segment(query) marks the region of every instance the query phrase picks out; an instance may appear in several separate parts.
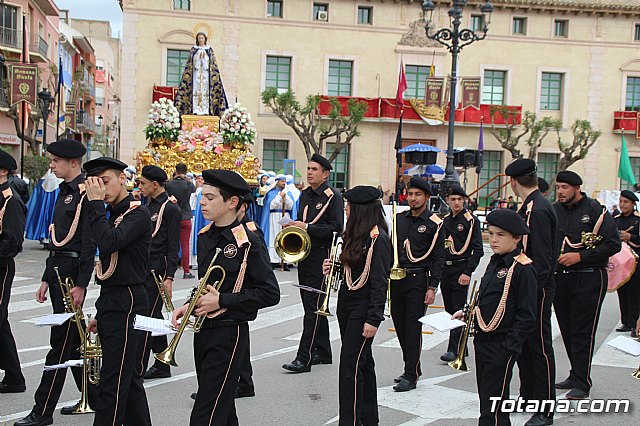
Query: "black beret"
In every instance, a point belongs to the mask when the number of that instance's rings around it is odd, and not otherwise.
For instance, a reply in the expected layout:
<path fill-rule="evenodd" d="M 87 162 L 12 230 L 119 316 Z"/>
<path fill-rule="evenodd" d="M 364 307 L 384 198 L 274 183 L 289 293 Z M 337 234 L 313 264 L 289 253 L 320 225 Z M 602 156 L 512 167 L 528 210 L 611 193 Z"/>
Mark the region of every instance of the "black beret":
<path fill-rule="evenodd" d="M 381 193 L 379 189 L 372 186 L 363 185 L 359 185 L 345 192 L 344 198 L 351 203 L 358 204 L 366 204 L 374 202 L 380 199 Z"/>
<path fill-rule="evenodd" d="M 580 176 L 574 172 L 567 170 L 565 170 L 558 173 L 556 179 L 556 183 L 566 183 L 571 185 L 576 186 L 582 185 L 583 182 Z"/>
<path fill-rule="evenodd" d="M 168 178 L 166 172 L 161 168 L 155 165 L 147 165 L 142 168 L 141 175 L 145 178 L 151 181 L 155 181 L 161 184 L 165 182 Z"/>
<path fill-rule="evenodd" d="M 244 203 L 250 205 L 250 204 L 254 204 L 256 202 L 255 197 L 254 197 L 252 192 L 250 191 L 244 195 Z"/>
<path fill-rule="evenodd" d="M 461 186 L 456 184 L 450 187 L 447 195 L 456 195 L 464 197 L 469 197 Z"/>
<path fill-rule="evenodd" d="M 123 171 L 128 165 L 119 160 L 109 157 L 101 157 L 99 158 L 88 161 L 83 164 L 83 168 L 86 172 L 88 176 L 95 176 L 104 171 L 110 169 Z"/>
<path fill-rule="evenodd" d="M 332 166 L 330 162 L 324 157 L 318 154 L 313 154 L 313 155 L 309 161 L 312 161 L 317 163 L 321 165 L 324 169 L 328 170 L 332 170 Z"/>
<path fill-rule="evenodd" d="M 540 177 L 538 177 L 538 187 L 541 192 L 544 193 L 548 191 L 550 186 L 546 180 Z"/>
<path fill-rule="evenodd" d="M 17 165 L 15 159 L 11 155 L 6 152 L 2 150 L 0 150 L 0 169 L 6 169 L 10 171 L 15 170 L 17 169 Z"/>
<path fill-rule="evenodd" d="M 636 202 L 640 201 L 638 198 L 635 193 L 629 190 L 623 190 L 622 192 L 621 190 L 620 196 L 628 199 L 632 201 Z"/>
<path fill-rule="evenodd" d="M 496 209 L 487 215 L 486 220 L 489 224 L 497 227 L 516 235 L 526 235 L 530 233 L 528 226 L 519 214 L 512 210 L 508 209 Z"/>
<path fill-rule="evenodd" d="M 537 170 L 536 164 L 533 160 L 529 159 L 517 159 L 508 165 L 505 170 L 505 174 L 510 177 L 529 176 L 536 174 Z"/>
<path fill-rule="evenodd" d="M 65 158 L 79 158 L 85 155 L 86 151 L 85 146 L 81 142 L 71 139 L 62 139 L 52 143 L 47 146 L 47 151 L 52 154 L 58 157 Z"/>
<path fill-rule="evenodd" d="M 213 186 L 228 192 L 232 195 L 243 198 L 251 189 L 245 180 L 241 175 L 234 171 L 218 169 L 213 170 L 204 170 L 202 174 L 205 184 Z"/>
<path fill-rule="evenodd" d="M 418 177 L 412 177 L 410 180 L 408 188 L 415 188 L 423 191 L 428 195 L 434 195 L 434 192 L 430 184 L 426 181 Z"/>

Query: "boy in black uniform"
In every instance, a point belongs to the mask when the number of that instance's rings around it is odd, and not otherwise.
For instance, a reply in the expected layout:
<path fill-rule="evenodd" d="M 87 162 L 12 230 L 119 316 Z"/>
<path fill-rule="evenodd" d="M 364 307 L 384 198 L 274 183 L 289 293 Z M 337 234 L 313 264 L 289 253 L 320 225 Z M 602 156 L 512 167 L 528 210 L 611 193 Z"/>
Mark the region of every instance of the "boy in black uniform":
<path fill-rule="evenodd" d="M 65 181 L 59 185 L 60 192 L 56 202 L 50 233 L 50 251 L 42 277 L 42 282 L 35 299 L 40 303 L 46 302 L 48 289 L 54 313 L 65 313 L 65 306 L 63 296 L 54 267 L 58 268 L 62 280 L 69 278 L 76 284 L 71 291 L 75 306 L 82 307 L 94 267 L 96 245 L 90 228 L 84 184 L 85 178 L 81 171 L 82 158 L 87 151 L 81 142 L 73 140 L 61 140 L 50 144 L 47 148 L 51 158 L 50 167 L 55 176 Z M 58 369 L 50 371 L 43 371 L 40 384 L 34 396 L 35 404 L 30 414 L 14 424 L 20 426 L 32 426 L 52 423 L 52 415 L 61 395 L 66 376 L 67 369 Z M 61 364 L 71 359 L 79 359 L 80 337 L 77 327 L 71 319 L 62 325 L 51 327 L 50 343 L 51 348 L 46 357 L 45 365 Z M 82 391 L 82 367 L 70 368 L 78 389 Z M 88 384 L 89 405 L 94 406 L 97 390 L 95 386 Z M 72 414 L 77 405 L 62 408 L 62 414 Z"/>
<path fill-rule="evenodd" d="M 626 242 L 637 254 L 640 254 L 640 214 L 636 209 L 636 204 L 639 200 L 637 196 L 630 190 L 623 190 L 620 194 L 619 206 L 621 213 L 614 217 L 622 241 Z M 615 330 L 618 332 L 632 332 L 632 337 L 636 337 L 635 332 L 635 325 L 640 313 L 640 269 L 636 267 L 636 270 L 628 282 L 617 289 L 618 296 L 621 315 L 621 326 Z"/>
<path fill-rule="evenodd" d="M 343 238 L 343 249 L 339 259 L 343 269 L 343 281 L 339 291 L 337 312 L 342 344 L 340 356 L 339 385 L 339 425 L 377 425 L 379 421 L 378 413 L 375 368 L 371 346 L 379 325 L 384 319 L 384 310 L 391 258 L 391 246 L 380 202 L 380 191 L 372 186 L 357 186 L 345 193 L 347 222 Z M 328 275 L 331 265 L 328 258 L 323 265 L 323 272 Z"/>
<path fill-rule="evenodd" d="M 258 309 L 278 304 L 280 296 L 278 283 L 272 270 L 266 248 L 257 235 L 249 230 L 237 220 L 237 212 L 243 197 L 250 189 L 240 174 L 225 170 L 205 170 L 202 174 L 205 181 L 202 191 L 201 207 L 204 218 L 213 221 L 199 232 L 198 243 L 198 274 L 203 278 L 212 262 L 225 270 L 226 276 L 218 290 L 212 285 L 221 278 L 219 271 L 214 271 L 210 276 L 207 287 L 208 293 L 201 296 L 197 302 L 196 316 L 207 316 L 200 331 L 194 335 L 194 354 L 199 388 L 190 421 L 191 426 L 208 425 L 238 425 L 235 407 L 234 396 L 249 333 L 248 322 L 256 318 Z M 174 310 L 173 322 L 177 327 L 177 320 L 183 317 L 189 305 Z M 247 268 L 249 261 L 252 267 Z"/>
<path fill-rule="evenodd" d="M 332 364 L 332 357 L 327 317 L 315 313 L 321 306 L 324 297 L 322 263 L 327 256 L 330 248 L 333 232 L 342 233 L 344 225 L 344 216 L 343 199 L 338 191 L 328 185 L 327 180 L 332 167 L 329 160 L 315 153 L 307 165 L 307 181 L 310 186 L 303 190 L 300 197 L 297 217 L 301 220 L 291 222 L 288 226 L 295 226 L 307 231 L 311 239 L 310 254 L 298 264 L 298 276 L 299 284 L 319 290 L 314 292 L 301 289 L 300 293 L 304 309 L 303 330 L 296 358 L 290 363 L 282 365 L 283 368 L 294 373 L 309 372 L 314 364 Z"/>
<path fill-rule="evenodd" d="M 159 279 L 163 281 L 169 301 L 171 299 L 173 279 L 177 268 L 180 232 L 180 224 L 182 213 L 179 207 L 170 200 L 164 186 L 167 176 L 165 171 L 156 165 L 148 165 L 142 168 L 139 186 L 142 196 L 148 200 L 147 207 L 151 216 L 152 228 L 152 236 L 150 250 L 148 271 L 145 283 L 147 293 L 149 310 L 146 315 L 156 318 L 163 318 L 164 303 L 155 280 Z M 167 346 L 167 336 L 161 336 L 151 337 L 147 332 L 141 342 L 143 346 L 142 372 L 146 370 L 145 379 L 165 378 L 171 376 L 169 365 L 157 361 L 147 370 L 148 362 L 151 350 L 155 353 L 161 353 Z"/>
<path fill-rule="evenodd" d="M 451 212 L 444 217 L 445 257 L 441 287 L 442 294 L 446 311 L 452 314 L 463 308 L 466 302 L 471 276 L 477 267 L 483 255 L 483 245 L 479 221 L 465 207 L 465 200 L 467 195 L 461 186 L 455 185 L 450 189 L 450 193 L 445 197 Z M 447 352 L 440 357 L 441 361 L 449 362 L 456 359 L 461 331 L 461 327 L 450 331 L 448 347 Z"/>
<path fill-rule="evenodd" d="M 391 314 L 403 354 L 404 366 L 404 373 L 394 381 L 398 383 L 394 388 L 398 393 L 415 389 L 417 380 L 421 374 L 420 357 L 422 346 L 422 324 L 417 320 L 425 314 L 426 307 L 434 302 L 436 292 L 442 276 L 442 266 L 444 259 L 444 231 L 442 231 L 443 221 L 435 214 L 431 214 L 427 208 L 429 197 L 434 194 L 429 183 L 419 178 L 411 178 L 407 198 L 410 207 L 410 211 L 397 214 L 397 236 L 393 236 L 399 245 L 399 264 L 406 272 L 406 278 L 391 282 Z"/>
<path fill-rule="evenodd" d="M 97 311 L 96 318 L 91 320 L 88 329 L 98 333 L 102 349 L 102 363 L 98 398 L 93 426 L 106 425 L 151 425 L 148 404 L 143 384 L 142 347 L 138 341 L 144 338 L 144 332 L 134 329 L 133 325 L 136 314 L 144 315 L 148 314 L 148 300 L 144 285 L 147 275 L 149 251 L 152 231 L 149 211 L 128 193 L 126 187 L 125 164 L 113 158 L 103 157 L 86 162 L 83 166 L 87 174 L 86 186 L 90 226 L 100 252 L 96 270 L 96 279 L 101 288 L 96 305 Z M 110 215 L 108 220 L 106 216 L 107 209 Z M 110 206 L 105 209 L 105 202 Z"/>
<path fill-rule="evenodd" d="M 480 406 L 479 426 L 490 425 L 510 425 L 509 414 L 501 411 L 501 404 L 496 404 L 490 399 L 498 397 L 501 401 L 510 397 L 509 388 L 513 367 L 520 353 L 527 334 L 531 333 L 535 326 L 536 286 L 536 273 L 531 261 L 519 248 L 521 236 L 529 234 L 529 230 L 524 221 L 516 212 L 506 209 L 492 211 L 487 217 L 491 248 L 494 253 L 487 267 L 479 288 L 474 320 L 475 333 L 474 342 L 476 362 L 476 375 Z M 453 317 L 460 318 L 463 312 L 459 311 Z"/>
<path fill-rule="evenodd" d="M 571 365 L 570 375 L 565 381 L 556 384 L 556 389 L 571 389 L 567 395 L 567 399 L 583 399 L 588 398 L 592 382 L 590 376 L 591 364 L 595 342 L 595 334 L 603 301 L 607 291 L 608 283 L 607 267 L 609 257 L 621 250 L 621 243 L 617 228 L 606 208 L 579 190 L 583 180 L 576 173 L 569 171 L 562 171 L 557 174 L 556 180 L 557 202 L 553 204 L 558 220 L 557 244 L 561 248 L 555 272 L 556 292 L 554 307 L 563 340 Z"/>
<path fill-rule="evenodd" d="M 0 369 L 5 370 L 5 375 L 0 385 L 0 393 L 17 393 L 26 391 L 25 379 L 22 374 L 15 341 L 13 337 L 8 319 L 8 307 L 13 279 L 15 274 L 15 257 L 22 249 L 24 230 L 26 218 L 26 209 L 19 195 L 9 187 L 8 178 L 10 171 L 17 168 L 15 160 L 12 156 L 0 149 L 0 276 L 2 280 L 0 291 Z"/>
<path fill-rule="evenodd" d="M 536 329 L 526 337 L 521 356 L 518 359 L 520 382 L 520 397 L 526 400 L 555 400 L 555 361 L 552 343 L 551 324 L 551 309 L 555 293 L 554 269 L 558 254 L 557 236 L 557 219 L 554 208 L 538 189 L 537 166 L 532 159 L 518 159 L 507 166 L 505 173 L 511 177 L 510 184 L 515 194 L 524 201 L 518 212 L 530 228 L 530 234 L 523 237 L 521 245 L 525 254 L 532 259 L 537 276 Z M 545 411 L 534 414 L 526 424 L 528 426 L 540 426 L 553 424 L 553 413 L 548 405 L 541 405 Z"/>

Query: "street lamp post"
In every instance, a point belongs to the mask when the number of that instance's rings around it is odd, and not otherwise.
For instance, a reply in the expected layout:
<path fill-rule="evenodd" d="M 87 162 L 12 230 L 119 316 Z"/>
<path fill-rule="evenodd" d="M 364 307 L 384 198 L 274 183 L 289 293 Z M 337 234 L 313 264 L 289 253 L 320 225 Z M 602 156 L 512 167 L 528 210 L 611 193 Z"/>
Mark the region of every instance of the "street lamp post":
<path fill-rule="evenodd" d="M 425 0 L 422 5 L 425 21 L 426 36 L 430 39 L 434 40 L 445 46 L 451 52 L 452 60 L 451 81 L 449 107 L 449 117 L 447 151 L 447 156 L 445 176 L 440 185 L 440 193 L 442 200 L 446 196 L 449 188 L 457 182 L 454 176 L 454 133 L 456 101 L 457 69 L 458 55 L 462 48 L 476 41 L 482 40 L 486 37 L 493 7 L 489 0 L 485 0 L 480 9 L 482 13 L 482 26 L 480 34 L 471 29 L 460 29 L 461 20 L 463 9 L 467 4 L 467 0 L 453 0 L 452 5 L 448 12 L 451 22 L 451 28 L 442 28 L 432 34 L 432 14 L 436 5 L 430 0 Z M 446 203 L 440 205 L 446 210 Z M 485 19 L 488 13 L 490 18 Z"/>
<path fill-rule="evenodd" d="M 49 92 L 47 88 L 43 88 L 43 90 L 37 94 L 42 103 L 42 112 L 44 124 L 43 125 L 43 148 L 46 153 L 47 143 L 46 137 L 47 135 L 47 125 L 48 117 L 50 113 L 50 106 L 54 99 Z"/>

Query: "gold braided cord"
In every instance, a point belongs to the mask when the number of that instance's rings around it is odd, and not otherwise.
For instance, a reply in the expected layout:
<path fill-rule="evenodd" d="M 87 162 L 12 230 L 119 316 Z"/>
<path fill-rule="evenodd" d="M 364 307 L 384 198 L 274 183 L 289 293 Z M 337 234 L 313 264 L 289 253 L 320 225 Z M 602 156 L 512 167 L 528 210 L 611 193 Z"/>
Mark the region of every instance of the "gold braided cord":
<path fill-rule="evenodd" d="M 331 196 L 329 196 L 327 202 L 315 218 L 310 222 L 307 224 L 315 224 L 322 216 L 325 212 L 334 196 L 333 190 Z M 308 209 L 308 205 L 304 208 L 303 215 L 303 222 L 306 222 L 306 220 Z"/>
<path fill-rule="evenodd" d="M 564 252 L 565 245 L 569 245 L 571 248 L 578 249 L 585 247 L 585 244 L 581 241 L 577 243 L 572 243 L 567 235 L 565 236 L 562 242 L 561 253 L 565 253 Z M 592 234 L 597 236 L 600 228 L 603 222 L 605 214 L 608 211 L 603 206 L 603 210 L 598 219 L 593 229 Z"/>
<path fill-rule="evenodd" d="M 3 228 L 3 220 L 8 202 L 13 196 L 13 193 L 6 198 L 5 197 L 5 202 L 2 208 L 1 210 L 0 208 L 0 234 L 2 234 Z"/>
<path fill-rule="evenodd" d="M 515 259 L 508 271 L 500 301 L 496 310 L 488 326 L 484 321 L 479 304 L 476 308 L 476 315 L 478 319 L 478 325 L 483 332 L 492 332 L 499 326 L 504 316 L 508 296 L 511 283 L 512 277 L 517 262 Z"/>
<path fill-rule="evenodd" d="M 525 215 L 526 217 L 526 222 L 528 228 L 530 224 L 530 217 L 532 209 L 533 209 L 534 202 L 533 200 L 528 203 Z M 526 254 L 526 252 L 528 245 L 528 239 L 529 235 L 528 234 L 523 236 L 523 250 Z"/>
<path fill-rule="evenodd" d="M 247 265 L 247 260 L 251 245 L 251 243 L 249 242 L 244 254 L 243 261 L 240 268 L 232 293 L 237 293 L 241 290 L 243 283 Z M 222 314 L 227 311 L 227 308 L 222 308 L 210 314 L 207 314 L 207 318 L 214 318 Z"/>
<path fill-rule="evenodd" d="M 459 250 L 455 249 L 454 241 L 452 235 L 451 235 L 446 239 L 450 241 L 449 250 L 452 255 L 460 255 L 464 254 L 467 250 L 471 240 L 475 219 L 470 220 L 470 226 L 466 240 L 464 246 Z"/>
<path fill-rule="evenodd" d="M 77 206 L 74 218 L 69 231 L 67 235 L 62 241 L 58 242 L 56 236 L 55 229 L 55 225 L 52 223 L 50 226 L 50 239 L 54 246 L 59 247 L 64 246 L 70 242 L 76 234 L 82 209 L 83 201 L 87 194 L 83 194 Z"/>
<path fill-rule="evenodd" d="M 376 235 L 372 240 L 370 247 L 367 253 L 365 264 L 362 274 L 354 281 L 352 281 L 351 269 L 348 265 L 344 265 L 345 279 L 347 286 L 349 290 L 354 291 L 360 289 L 367 281 L 369 277 L 370 270 L 374 246 L 376 241 L 378 237 Z"/>
<path fill-rule="evenodd" d="M 161 225 L 163 214 L 166 206 L 169 201 L 170 200 L 166 200 L 162 205 L 158 214 L 158 218 L 157 219 L 155 228 L 152 234 L 152 238 L 155 238 L 156 234 L 159 232 Z"/>
<path fill-rule="evenodd" d="M 117 252 L 112 253 L 110 257 L 109 267 L 106 272 L 103 273 L 102 267 L 102 263 L 100 259 L 96 262 L 96 277 L 100 280 L 105 280 L 111 277 L 115 271 L 117 266 L 118 258 L 118 250 Z M 125 216 L 139 206 L 138 204 L 131 207 L 117 218 L 114 222 L 114 228 L 117 228 L 120 223 L 121 223 Z"/>
<path fill-rule="evenodd" d="M 434 235 L 431 245 L 428 250 L 424 255 L 419 258 L 415 258 L 411 250 L 411 245 L 408 237 L 404 243 L 404 247 L 407 254 L 407 258 L 408 258 L 410 262 L 415 263 L 425 260 L 431 253 L 435 246 L 440 232 L 444 222 L 440 222 Z"/>

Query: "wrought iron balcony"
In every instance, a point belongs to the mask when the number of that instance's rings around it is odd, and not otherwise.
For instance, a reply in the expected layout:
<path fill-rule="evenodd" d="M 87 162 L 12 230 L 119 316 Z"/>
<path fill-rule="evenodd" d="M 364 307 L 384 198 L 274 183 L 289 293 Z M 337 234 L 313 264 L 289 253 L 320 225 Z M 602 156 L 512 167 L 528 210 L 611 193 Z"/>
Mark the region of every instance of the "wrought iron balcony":
<path fill-rule="evenodd" d="M 31 35 L 30 40 L 29 49 L 31 53 L 39 54 L 41 56 L 46 59 L 48 55 L 48 44 L 43 38 L 38 35 Z"/>
<path fill-rule="evenodd" d="M 13 48 L 20 49 L 22 48 L 23 33 L 17 29 L 8 27 L 0 26 L 0 45 Z"/>

